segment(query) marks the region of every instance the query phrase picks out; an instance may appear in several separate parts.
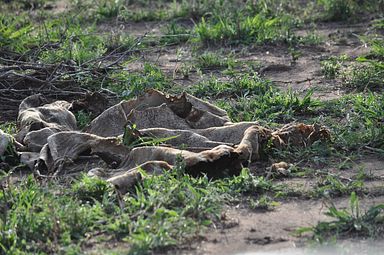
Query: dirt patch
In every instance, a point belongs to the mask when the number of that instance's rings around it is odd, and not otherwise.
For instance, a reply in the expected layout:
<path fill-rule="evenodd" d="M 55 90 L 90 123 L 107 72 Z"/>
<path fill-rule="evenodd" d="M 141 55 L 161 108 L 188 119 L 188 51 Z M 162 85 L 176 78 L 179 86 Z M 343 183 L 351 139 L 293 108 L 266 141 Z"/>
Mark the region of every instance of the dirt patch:
<path fill-rule="evenodd" d="M 284 202 L 274 210 L 269 212 L 255 212 L 248 209 L 232 207 L 227 209 L 225 213 L 226 217 L 237 223 L 235 227 L 226 229 L 214 229 L 206 235 L 206 240 L 198 245 L 196 254 L 244 254 L 248 252 L 268 252 L 291 248 L 299 248 L 304 246 L 303 239 L 292 234 L 297 228 L 310 226 L 314 226 L 317 222 L 331 219 L 323 214 L 328 210 L 323 201 L 319 200 L 313 201 L 293 200 Z M 361 204 L 362 208 L 377 204 L 384 202 L 384 196 L 380 197 L 361 199 Z M 347 208 L 349 200 L 344 198 L 334 200 L 335 205 L 339 208 Z M 359 241 L 364 243 L 364 240 Z"/>
<path fill-rule="evenodd" d="M 300 93 L 305 93 L 310 89 L 314 90 L 314 97 L 324 100 L 339 98 L 346 93 L 341 87 L 340 81 L 330 80 L 325 79 L 321 71 L 320 61 L 332 57 L 344 55 L 354 58 L 357 56 L 368 53 L 369 49 L 364 43 L 360 41 L 359 37 L 367 34 L 367 23 L 358 24 L 353 26 L 348 26 L 338 23 L 326 23 L 319 25 L 315 32 L 323 41 L 321 45 L 300 47 L 295 49 L 296 53 L 292 53 L 287 47 L 269 47 L 253 52 L 241 59 L 246 60 L 258 61 L 264 66 L 260 71 L 264 76 L 272 81 L 279 87 L 284 90 L 289 88 Z M 296 35 L 305 36 L 314 32 L 310 29 L 296 31 Z M 298 59 L 294 61 L 292 54 L 298 54 Z"/>
<path fill-rule="evenodd" d="M 320 62 L 330 57 L 345 55 L 352 58 L 369 52 L 370 48 L 358 38 L 371 32 L 366 29 L 369 23 L 356 24 L 352 26 L 348 26 L 342 23 L 325 23 L 320 25 L 314 30 L 310 28 L 296 31 L 297 35 L 303 36 L 315 33 L 323 41 L 321 44 L 313 46 L 302 46 L 294 49 L 294 53 L 289 47 L 282 45 L 273 46 L 245 47 L 237 49 L 231 49 L 231 52 L 235 52 L 234 60 L 243 63 L 260 63 L 261 68 L 258 72 L 266 78 L 271 80 L 280 88 L 284 90 L 290 89 L 303 95 L 312 89 L 314 93 L 314 97 L 322 100 L 326 100 L 338 98 L 345 94 L 345 90 L 341 86 L 341 82 L 337 80 L 330 80 L 325 78 L 321 70 Z M 173 78 L 175 82 L 183 86 L 187 86 L 195 83 L 204 78 L 193 73 L 185 80 L 179 71 L 185 63 L 193 64 L 193 59 L 189 47 L 180 45 L 163 48 L 159 48 L 147 53 L 143 53 L 138 60 L 131 63 L 127 66 L 127 70 L 142 70 L 144 63 L 152 63 L 157 65 L 169 76 Z M 151 22 L 140 22 L 136 23 L 128 23 L 124 24 L 125 30 L 133 35 L 140 36 L 145 34 L 159 36 L 162 34 L 161 30 L 162 24 Z M 110 27 L 106 24 L 105 30 Z M 215 71 L 213 70 L 206 73 L 208 74 Z M 292 58 L 296 58 L 293 54 L 297 54 L 297 59 Z M 241 68 L 241 66 L 237 66 L 236 69 Z"/>
<path fill-rule="evenodd" d="M 355 179 L 358 177 L 363 178 L 367 181 L 380 180 L 384 178 L 384 158 L 375 156 L 366 156 L 365 158 L 354 161 L 346 161 L 345 163 L 346 165 L 341 168 L 331 168 L 327 170 L 329 172 L 333 174 L 339 175 L 345 178 Z"/>
<path fill-rule="evenodd" d="M 52 11 L 54 14 L 58 14 L 63 13 L 66 11 L 67 11 L 71 4 L 70 1 L 66 0 L 58 0 L 60 1 L 56 1 L 54 4 L 50 5 L 52 6 Z"/>

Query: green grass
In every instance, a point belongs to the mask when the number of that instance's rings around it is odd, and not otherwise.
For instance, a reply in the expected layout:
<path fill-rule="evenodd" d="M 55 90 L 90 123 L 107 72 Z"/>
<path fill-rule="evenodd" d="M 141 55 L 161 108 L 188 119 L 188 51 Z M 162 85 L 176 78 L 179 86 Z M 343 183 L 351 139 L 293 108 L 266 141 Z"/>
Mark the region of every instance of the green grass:
<path fill-rule="evenodd" d="M 344 72 L 344 76 L 345 84 L 347 87 L 355 89 L 359 91 L 376 90 L 382 90 L 384 87 L 384 38 L 381 36 L 376 36 L 378 37 L 366 39 L 368 44 L 371 46 L 371 51 L 367 55 L 358 57 L 357 62 Z"/>
<path fill-rule="evenodd" d="M 175 22 L 172 22 L 166 26 L 164 33 L 160 40 L 160 44 L 163 45 L 175 45 L 185 43 L 191 38 L 191 34 L 190 29 L 182 25 L 180 25 Z"/>
<path fill-rule="evenodd" d="M 0 156 L 0 176 L 7 173 L 13 169 L 18 167 L 20 164 L 19 156 L 18 156 L 16 148 L 12 141 L 13 139 L 12 137 L 17 134 L 17 127 L 15 123 L 4 123 L 0 124 L 0 130 L 2 131 L 6 134 L 11 136 L 10 139 L 11 142 L 7 145 L 6 149 L 3 155 Z"/>
<path fill-rule="evenodd" d="M 143 94 L 146 90 L 152 88 L 164 90 L 171 87 L 171 80 L 157 67 L 149 63 L 145 63 L 143 68 L 142 73 L 131 73 L 128 71 L 118 71 L 110 74 L 109 88 L 113 91 L 117 93 L 123 98 L 127 99 L 139 95 Z"/>
<path fill-rule="evenodd" d="M 321 70 L 324 75 L 327 79 L 335 79 L 340 73 L 343 61 L 343 58 L 337 58 L 333 57 L 333 58 L 328 59 L 320 62 L 321 66 Z"/>
<path fill-rule="evenodd" d="M 95 19 L 100 23 L 109 21 L 113 19 L 121 21 L 132 21 L 136 22 L 151 21 L 170 21 L 180 19 L 197 19 L 210 12 L 224 10 L 228 13 L 237 1 L 233 0 L 216 0 L 212 1 L 208 0 L 189 1 L 185 0 L 172 1 L 164 0 L 159 1 L 143 0 L 138 1 L 110 0 L 103 0 L 96 2 L 90 0 L 82 1 L 75 0 L 74 2 L 74 10 L 88 10 L 87 14 L 84 15 L 90 20 Z"/>
<path fill-rule="evenodd" d="M 302 175 L 302 171 L 307 167 L 320 168 L 330 165 L 332 163 L 331 159 L 337 158 L 344 159 L 345 155 L 339 151 L 335 149 L 332 143 L 328 142 L 323 142 L 319 141 L 314 143 L 313 145 L 305 148 L 297 148 L 289 146 L 285 148 L 272 149 L 271 153 L 271 157 L 277 159 L 282 160 L 287 162 L 291 162 L 295 164 L 295 167 L 291 170 L 293 170 L 292 176 L 306 176 L 306 174 Z"/>
<path fill-rule="evenodd" d="M 102 18 L 108 19 L 112 18 L 117 17 L 123 8 L 123 2 L 125 1 L 119 0 L 113 1 L 105 0 L 101 0 L 97 6 L 96 12 L 99 17 Z"/>
<path fill-rule="evenodd" d="M 343 73 L 343 78 L 345 86 L 350 89 L 354 89 L 358 91 L 378 90 L 382 90 L 384 87 L 384 62 L 380 63 L 370 62 L 366 64 L 359 64 L 353 65 Z"/>
<path fill-rule="evenodd" d="M 210 181 L 204 177 L 196 179 L 183 174 L 182 165 L 171 173 L 165 173 L 159 176 L 146 177 L 142 183 L 135 190 L 121 198 L 117 196 L 112 187 L 104 181 L 84 176 L 71 184 L 60 184 L 54 181 L 46 183 L 40 183 L 30 176 L 16 186 L 11 185 L 1 190 L 0 195 L 0 251 L 7 254 L 34 253 L 44 254 L 53 253 L 79 252 L 86 241 L 101 234 L 110 236 L 105 242 L 112 239 L 121 242 L 127 242 L 130 247 L 130 254 L 144 253 L 148 250 L 170 248 L 184 241 L 196 238 L 204 229 L 220 219 L 220 210 L 224 202 L 240 198 L 242 194 L 249 194 L 260 195 L 265 192 L 273 190 L 273 185 L 262 178 L 253 176 L 245 169 L 240 176 L 234 178 L 215 181 Z M 265 197 L 261 196 L 261 203 L 266 204 Z"/>
<path fill-rule="evenodd" d="M 264 94 L 238 98 L 237 100 L 227 101 L 222 100 L 218 104 L 225 109 L 226 109 L 230 116 L 235 121 L 255 121 L 262 120 L 268 122 L 273 122 L 284 123 L 294 121 L 299 116 L 311 115 L 318 106 L 319 106 L 320 102 L 311 98 L 311 92 L 307 93 L 304 98 L 300 98 L 298 95 L 291 91 L 287 93 L 280 93 L 271 89 Z"/>
<path fill-rule="evenodd" d="M 361 94 L 345 96 L 339 100 L 329 102 L 325 107 L 324 111 L 327 111 L 331 116 L 333 115 L 335 119 L 329 122 L 334 134 L 335 143 L 340 149 L 348 151 L 361 151 L 367 148 L 372 148 L 383 149 L 384 143 L 383 142 L 384 129 L 382 123 L 384 117 L 383 113 L 384 101 L 383 95 L 375 93 L 368 93 L 367 95 Z"/>
<path fill-rule="evenodd" d="M 349 194 L 352 192 L 357 192 L 362 193 L 364 186 L 364 184 L 362 180 L 358 180 L 346 181 L 334 176 L 328 175 L 318 181 L 317 186 L 313 191 L 311 195 L 314 197 L 339 197 L 344 195 L 344 196 Z"/>
<path fill-rule="evenodd" d="M 302 97 L 291 91 L 284 92 L 275 88 L 273 83 L 260 77 L 256 72 L 252 74 L 230 74 L 230 81 L 219 81 L 213 77 L 190 87 L 189 92 L 198 97 L 215 100 L 217 105 L 227 111 L 231 119 L 236 122 L 241 121 L 265 121 L 268 123 L 285 123 L 296 119 L 300 116 L 311 116 L 321 104 L 321 102 L 312 98 L 312 90 Z"/>
<path fill-rule="evenodd" d="M 355 192 L 352 192 L 350 196 L 349 210 L 341 209 L 337 209 L 335 205 L 331 203 L 328 208 L 328 210 L 325 214 L 335 220 L 329 221 L 325 221 L 319 222 L 315 227 L 303 228 L 298 230 L 299 233 L 310 231 L 313 233 L 313 239 L 321 243 L 336 237 L 336 238 L 352 236 L 356 236 L 374 238 L 379 238 L 382 234 L 384 230 L 384 204 L 380 204 L 372 206 L 365 211 L 360 207 L 358 198 Z"/>
<path fill-rule="evenodd" d="M 326 15 L 326 19 L 333 21 L 336 20 L 346 20 L 352 16 L 356 14 L 357 8 L 357 1 L 353 0 L 321 0 L 320 2 L 324 7 Z"/>
<path fill-rule="evenodd" d="M 232 56 L 225 57 L 217 53 L 213 52 L 206 52 L 201 54 L 196 57 L 196 62 L 195 66 L 199 69 L 204 70 L 225 69 L 229 69 L 234 67 L 235 65 L 235 61 L 230 57 Z"/>
<path fill-rule="evenodd" d="M 325 77 L 330 79 L 341 78 L 343 85 L 345 88 L 359 92 L 366 91 L 381 91 L 384 87 L 384 38 L 378 34 L 375 34 L 368 37 L 361 37 L 361 40 L 370 46 L 370 52 L 364 55 L 359 56 L 354 60 L 346 56 L 332 57 L 321 62 L 321 69 Z"/>
<path fill-rule="evenodd" d="M 291 40 L 292 34 L 291 30 L 293 21 L 287 17 L 268 17 L 263 14 L 258 14 L 254 16 L 242 17 L 239 13 L 239 17 L 232 19 L 222 17 L 218 17 L 211 21 L 202 18 L 201 22 L 196 25 L 195 31 L 198 36 L 198 40 L 202 43 L 207 46 L 223 45 L 227 46 L 232 45 L 256 43 L 262 44 L 269 42 L 278 42 Z"/>
<path fill-rule="evenodd" d="M 328 21 L 345 21 L 347 20 L 352 21 L 356 21 L 363 18 L 365 14 L 373 13 L 377 11 L 379 12 L 384 10 L 384 1 L 380 0 L 377 1 L 373 0 L 364 1 L 354 0 L 319 0 L 319 5 L 323 8 L 323 12 L 321 14 L 323 20 Z"/>

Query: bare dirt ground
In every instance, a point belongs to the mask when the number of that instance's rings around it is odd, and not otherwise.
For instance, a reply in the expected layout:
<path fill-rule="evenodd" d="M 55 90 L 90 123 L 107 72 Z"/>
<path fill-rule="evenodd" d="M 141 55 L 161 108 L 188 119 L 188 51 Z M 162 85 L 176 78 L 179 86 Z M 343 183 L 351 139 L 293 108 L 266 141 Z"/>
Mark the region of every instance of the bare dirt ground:
<path fill-rule="evenodd" d="M 344 55 L 353 58 L 362 54 L 369 52 L 369 48 L 359 39 L 359 36 L 363 36 L 368 34 L 367 28 L 368 22 L 351 25 L 341 23 L 327 23 L 321 24 L 315 29 L 315 33 L 322 41 L 321 45 L 307 46 L 296 49 L 300 57 L 294 62 L 288 46 L 268 46 L 235 48 L 225 49 L 226 52 L 231 53 L 236 61 L 247 63 L 258 63 L 261 67 L 258 72 L 275 83 L 280 88 L 284 90 L 290 89 L 297 92 L 304 94 L 310 90 L 314 92 L 313 97 L 323 100 L 335 99 L 345 94 L 338 81 L 325 79 L 321 71 L 320 61 L 330 57 Z M 176 84 L 187 86 L 198 82 L 205 77 L 192 74 L 185 80 L 178 72 L 182 65 L 187 63 L 191 63 L 193 59 L 190 48 L 182 46 L 170 46 L 165 48 L 160 48 L 149 53 L 143 53 L 138 57 L 137 61 L 132 62 L 128 67 L 129 70 L 141 70 L 145 62 L 153 63 L 160 67 L 164 72 L 172 76 Z M 130 23 L 118 26 L 125 31 L 135 36 L 145 36 L 157 38 L 161 34 L 165 24 L 162 23 L 150 22 L 140 22 L 138 23 Z M 312 29 L 304 29 L 296 32 L 299 35 L 306 35 L 312 32 Z M 106 27 L 100 27 L 101 31 L 109 29 L 107 24 Z M 193 25 L 187 22 L 183 22 L 186 26 Z M 211 73 L 207 70 L 206 74 L 207 76 Z M 207 50 L 216 50 L 213 48 Z"/>
<path fill-rule="evenodd" d="M 299 249 L 308 246 L 303 237 L 294 234 L 295 230 L 301 227 L 313 226 L 320 221 L 329 220 L 331 219 L 323 214 L 327 211 L 327 199 L 314 200 L 293 199 L 283 202 L 272 211 L 256 211 L 245 208 L 240 204 L 234 207 L 228 208 L 225 214 L 225 218 L 228 219 L 228 228 L 215 229 L 209 232 L 206 236 L 206 240 L 196 247 L 197 254 L 243 254 L 249 252 L 280 252 L 283 254 L 288 251 L 294 252 L 296 247 Z M 382 178 L 384 174 L 384 159 L 369 158 L 361 161 L 352 168 L 354 170 L 342 171 L 341 176 L 348 178 L 352 177 L 358 173 L 359 169 L 365 169 L 366 173 L 372 175 L 372 180 L 364 183 L 368 191 L 366 196 L 360 201 L 363 211 L 367 208 L 384 202 L 383 185 Z M 314 188 L 314 182 L 312 179 L 298 178 L 288 178 L 277 182 L 281 184 L 286 184 L 295 189 L 305 192 Z M 331 200 L 338 209 L 348 209 L 349 198 L 340 198 Z M 367 240 L 356 239 L 354 240 L 344 240 L 337 244 L 348 246 L 352 243 L 359 243 L 364 244 Z M 340 170 L 329 169 L 336 174 Z"/>

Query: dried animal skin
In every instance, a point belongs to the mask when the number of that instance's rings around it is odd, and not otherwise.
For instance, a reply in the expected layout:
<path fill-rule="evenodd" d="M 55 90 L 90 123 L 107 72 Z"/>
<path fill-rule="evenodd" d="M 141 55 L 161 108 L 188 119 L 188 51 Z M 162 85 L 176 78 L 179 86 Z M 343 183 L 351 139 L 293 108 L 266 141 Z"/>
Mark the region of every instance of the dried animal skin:
<path fill-rule="evenodd" d="M 224 143 L 210 140 L 210 139 L 202 135 L 198 134 L 198 130 L 186 130 L 178 129 L 156 128 L 149 128 L 147 129 L 142 129 L 139 131 L 142 136 L 156 138 L 154 139 L 168 138 L 172 137 L 173 138 L 168 140 L 164 143 L 171 146 L 180 147 L 197 150 L 201 148 L 200 150 L 205 149 L 209 149 L 217 146 L 222 144 L 231 145 L 233 144 L 229 143 Z"/>
<path fill-rule="evenodd" d="M 12 141 L 12 136 L 9 136 L 11 135 L 4 133 L 0 128 L 0 156 L 3 156 L 8 147 Z"/>
<path fill-rule="evenodd" d="M 180 129 L 158 128 L 154 128 L 140 129 L 139 132 L 144 136 L 148 136 L 156 138 L 176 137 L 165 142 L 168 144 L 174 146 L 181 146 L 189 148 L 212 148 L 221 144 L 228 145 L 232 145 L 239 144 L 243 138 L 246 129 L 252 126 L 257 125 L 257 122 L 242 122 L 240 123 L 228 123 L 224 126 L 212 127 L 204 129 L 194 129 L 184 130 Z"/>
<path fill-rule="evenodd" d="M 22 103 L 23 106 L 20 106 L 20 109 L 18 117 L 18 122 L 21 130 L 28 127 L 32 130 L 39 129 L 43 127 L 47 127 L 56 128 L 62 130 L 75 130 L 77 129 L 75 116 L 68 110 L 70 108 L 71 104 L 65 101 L 57 101 L 50 104 L 46 104 L 41 106 L 26 108 L 24 107 L 30 104 L 29 101 L 31 100 L 35 101 L 35 95 L 26 98 Z"/>
<path fill-rule="evenodd" d="M 85 132 L 100 136 L 107 137 L 111 137 L 120 135 L 124 133 L 124 127 L 127 121 L 126 113 L 124 109 L 124 104 L 127 104 L 126 100 L 121 102 L 111 107 L 106 110 L 101 114 L 97 118 L 93 119 L 86 129 Z"/>
<path fill-rule="evenodd" d="M 238 153 L 241 160 L 251 162 L 260 159 L 260 148 L 270 139 L 271 135 L 271 130 L 255 125 L 248 128 L 244 133 L 243 138 L 238 146 L 236 146 L 236 152 Z"/>
<path fill-rule="evenodd" d="M 259 124 L 256 122 L 249 122 L 231 123 L 227 122 L 224 126 L 221 126 L 203 129 L 194 130 L 194 133 L 195 132 L 213 141 L 225 143 L 237 144 L 242 140 L 245 130 L 250 127 Z"/>
<path fill-rule="evenodd" d="M 165 128 L 180 129 L 190 129 L 189 125 L 188 125 L 184 119 L 176 115 L 165 103 L 161 105 L 156 107 L 151 107 L 141 111 L 133 109 L 127 117 L 127 121 L 135 124 L 138 129 L 143 129 L 153 127 Z"/>
<path fill-rule="evenodd" d="M 90 133 L 105 137 L 116 136 L 123 134 L 125 123 L 129 120 L 140 128 L 149 128 L 160 127 L 177 129 L 177 127 L 188 128 L 205 128 L 220 125 L 229 122 L 226 112 L 215 106 L 185 93 L 178 97 L 167 95 L 159 91 L 153 89 L 146 92 L 144 95 L 132 100 L 122 102 L 108 109 L 90 123 L 89 128 L 85 131 Z M 165 117 L 169 117 L 173 119 L 166 121 L 169 126 L 165 126 L 164 121 Z M 147 115 L 147 120 L 141 118 Z M 134 121 L 140 121 L 139 124 Z M 161 106 L 165 104 L 167 107 Z M 209 124 L 206 120 L 210 120 Z M 107 127 L 104 123 L 108 123 Z M 174 125 L 172 128 L 170 124 Z"/>
<path fill-rule="evenodd" d="M 256 122 L 231 123 L 225 111 L 185 93 L 178 96 L 167 95 L 156 90 L 150 90 L 142 96 L 128 101 L 124 101 L 107 109 L 92 121 L 85 132 L 77 132 L 73 114 L 68 110 L 71 104 L 63 101 L 43 105 L 43 99 L 37 95 L 26 99 L 20 107 L 19 118 L 22 129 L 20 136 L 28 151 L 22 155 L 24 162 L 45 174 L 55 175 L 92 168 L 89 174 L 103 178 L 115 185 L 121 192 L 125 192 L 142 178 L 140 169 L 149 174 L 161 174 L 163 169 L 169 170 L 182 158 L 185 164 L 185 172 L 193 176 L 207 175 L 210 179 L 239 174 L 243 166 L 260 159 L 265 145 L 270 142 L 276 147 L 288 146 L 308 146 L 320 139 L 330 139 L 329 130 L 319 126 L 293 123 L 275 131 L 259 126 Z M 160 146 L 145 146 L 133 148 L 124 146 L 122 136 L 128 122 L 132 127 L 124 137 L 134 141 L 144 137 L 161 138 L 173 137 Z M 35 168 L 36 159 L 38 163 Z"/>
<path fill-rule="evenodd" d="M 27 133 L 23 140 L 23 144 L 27 147 L 28 151 L 33 152 L 39 152 L 42 148 L 47 142 L 47 138 L 52 135 L 61 131 L 61 130 L 53 128 L 46 127 L 39 130 L 37 130 L 31 131 Z"/>
<path fill-rule="evenodd" d="M 42 145 L 46 143 L 47 135 L 49 133 L 55 133 L 62 131 L 77 130 L 76 117 L 68 110 L 71 104 L 65 101 L 57 101 L 50 104 L 38 105 L 45 102 L 45 99 L 39 94 L 30 96 L 23 100 L 19 108 L 18 121 L 20 131 L 16 138 L 19 142 L 28 144 L 31 148 L 31 150 L 37 150 Z M 46 130 L 32 134 L 29 132 L 42 130 L 42 128 Z M 29 135 L 26 141 L 24 141 L 25 137 L 29 134 Z"/>
<path fill-rule="evenodd" d="M 19 113 L 23 111 L 31 108 L 35 108 L 43 105 L 48 103 L 48 102 L 44 96 L 40 94 L 37 94 L 26 97 L 20 104 L 19 107 Z"/>
<path fill-rule="evenodd" d="M 41 153 L 33 152 L 21 152 L 19 153 L 20 157 L 20 163 L 24 164 L 30 169 L 34 169 L 35 165 L 39 158 L 40 154 Z"/>
<path fill-rule="evenodd" d="M 197 109 L 216 115 L 220 117 L 224 117 L 229 123 L 230 121 L 226 111 L 215 106 L 209 103 L 191 95 L 187 94 L 186 95 L 186 99 Z"/>
<path fill-rule="evenodd" d="M 107 108 L 108 104 L 109 103 L 107 98 L 106 98 L 101 94 L 97 92 L 93 92 L 95 93 L 86 93 L 85 97 L 81 99 L 77 100 L 73 102 L 72 103 L 69 110 L 73 112 L 81 111 L 85 111 L 89 113 L 90 113 L 93 118 L 99 115 Z"/>
<path fill-rule="evenodd" d="M 66 164 L 72 164 L 81 154 L 93 155 L 97 155 L 104 161 L 109 164 L 119 165 L 130 151 L 127 147 L 121 145 L 119 139 L 113 137 L 109 138 L 100 137 L 95 135 L 73 131 L 68 131 L 64 132 L 59 132 L 48 137 L 47 143 L 40 152 L 40 163 L 45 165 L 49 173 L 60 172 Z"/>
<path fill-rule="evenodd" d="M 140 170 L 144 171 L 148 174 L 153 175 L 163 174 L 163 171 L 172 169 L 173 166 L 169 165 L 167 162 L 161 161 L 149 161 L 134 168 L 130 169 L 117 169 L 113 172 L 113 176 L 107 179 L 107 181 L 113 184 L 117 190 L 118 190 L 122 193 L 127 193 L 128 189 L 132 187 L 140 181 L 143 177 Z"/>
<path fill-rule="evenodd" d="M 123 101 L 116 105 L 109 108 L 91 122 L 86 132 L 101 136 L 108 137 L 117 136 L 123 134 L 125 125 L 127 121 L 127 117 L 131 112 L 132 110 L 136 110 L 141 111 L 150 107 L 157 107 L 163 104 L 168 102 L 167 97 L 162 93 L 156 90 L 150 90 L 142 96 L 132 100 L 127 101 Z M 106 122 L 109 125 L 105 125 Z"/>
<path fill-rule="evenodd" d="M 234 175 L 240 172 L 241 168 L 241 161 L 239 161 L 239 156 L 232 147 L 224 145 L 220 145 L 209 150 L 205 150 L 197 153 L 186 150 L 182 150 L 168 147 L 156 146 L 141 147 L 135 148 L 129 153 L 129 157 L 122 163 L 122 167 L 128 169 L 133 168 L 148 161 L 164 161 L 171 165 L 174 165 L 180 157 L 184 160 L 186 168 L 186 172 L 194 176 L 198 176 L 206 173 L 208 176 L 213 178 L 226 175 L 222 173 L 226 170 L 229 175 Z"/>
<path fill-rule="evenodd" d="M 278 148 L 288 145 L 295 146 L 300 146 L 304 147 L 312 145 L 314 141 L 321 140 L 330 140 L 330 134 L 329 130 L 321 126 L 317 125 L 308 125 L 301 123 L 292 123 L 284 126 L 280 129 L 272 133 L 273 141 L 274 146 Z"/>
<path fill-rule="evenodd" d="M 186 116 L 186 120 L 189 125 L 192 129 L 203 129 L 211 127 L 216 127 L 225 125 L 228 121 L 227 118 L 221 117 L 214 114 L 210 112 L 204 111 L 197 108 L 193 107 L 191 111 L 187 117 Z"/>
<path fill-rule="evenodd" d="M 288 175 L 290 173 L 289 168 L 292 167 L 292 164 L 289 164 L 285 162 L 280 162 L 272 164 L 270 168 L 272 172 L 275 172 L 282 175 Z"/>

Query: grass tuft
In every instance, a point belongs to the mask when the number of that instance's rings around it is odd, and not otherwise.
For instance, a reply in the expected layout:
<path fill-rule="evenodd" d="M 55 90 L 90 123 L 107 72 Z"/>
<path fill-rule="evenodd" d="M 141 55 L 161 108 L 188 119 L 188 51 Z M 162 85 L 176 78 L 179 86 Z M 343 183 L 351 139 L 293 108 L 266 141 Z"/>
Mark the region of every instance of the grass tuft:
<path fill-rule="evenodd" d="M 358 236 L 374 238 L 377 238 L 381 236 L 384 230 L 384 204 L 380 204 L 375 206 L 371 206 L 367 211 L 363 212 L 362 208 L 360 207 L 359 200 L 355 192 L 352 192 L 350 196 L 350 200 L 349 204 L 350 210 L 337 209 L 335 205 L 331 204 L 328 208 L 326 215 L 334 219 L 333 221 L 325 222 L 320 222 L 315 226 L 311 228 L 305 228 L 297 231 L 302 233 L 309 231 L 313 232 L 313 237 L 316 241 L 321 243 L 328 240 L 333 237 Z"/>

